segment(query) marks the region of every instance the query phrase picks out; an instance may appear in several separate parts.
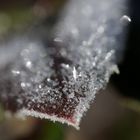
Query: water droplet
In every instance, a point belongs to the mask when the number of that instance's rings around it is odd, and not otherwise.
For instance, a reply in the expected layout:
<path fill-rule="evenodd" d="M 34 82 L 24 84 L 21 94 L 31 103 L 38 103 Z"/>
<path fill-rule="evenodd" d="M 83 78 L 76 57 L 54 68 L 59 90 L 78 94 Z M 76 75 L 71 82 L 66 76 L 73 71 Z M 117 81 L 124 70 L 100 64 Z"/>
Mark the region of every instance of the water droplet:
<path fill-rule="evenodd" d="M 15 75 L 19 75 L 20 73 L 20 71 L 14 70 L 12 70 L 12 73 Z"/>
<path fill-rule="evenodd" d="M 31 61 L 27 61 L 26 63 L 26 67 L 29 68 L 33 67 L 32 66 L 32 62 Z"/>
<path fill-rule="evenodd" d="M 26 86 L 26 84 L 22 82 L 21 85 L 22 88 L 25 88 Z"/>
<path fill-rule="evenodd" d="M 124 23 L 125 22 L 131 22 L 132 21 L 130 17 L 126 15 L 123 15 L 120 20 Z"/>

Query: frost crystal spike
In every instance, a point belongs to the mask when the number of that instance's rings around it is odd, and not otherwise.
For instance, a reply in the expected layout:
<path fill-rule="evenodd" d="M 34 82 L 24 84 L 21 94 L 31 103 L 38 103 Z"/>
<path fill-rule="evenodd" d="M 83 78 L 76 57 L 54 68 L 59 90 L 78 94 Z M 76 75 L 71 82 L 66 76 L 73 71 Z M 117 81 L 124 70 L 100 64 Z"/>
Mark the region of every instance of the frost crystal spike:
<path fill-rule="evenodd" d="M 18 38 L 13 40 L 6 44 L 1 44 L 0 49 L 0 101 L 4 108 L 10 111 L 26 116 L 32 116 L 50 119 L 54 121 L 58 121 L 69 124 L 79 129 L 79 124 L 84 112 L 86 112 L 94 98 L 96 93 L 107 84 L 112 73 L 117 70 L 115 52 L 121 44 L 118 41 L 122 33 L 121 17 L 123 17 L 123 13 L 122 8 L 124 4 L 121 0 L 70 0 L 67 4 L 61 17 L 59 22 L 54 29 L 54 38 L 45 45 L 40 40 L 36 41 L 29 39 Z"/>

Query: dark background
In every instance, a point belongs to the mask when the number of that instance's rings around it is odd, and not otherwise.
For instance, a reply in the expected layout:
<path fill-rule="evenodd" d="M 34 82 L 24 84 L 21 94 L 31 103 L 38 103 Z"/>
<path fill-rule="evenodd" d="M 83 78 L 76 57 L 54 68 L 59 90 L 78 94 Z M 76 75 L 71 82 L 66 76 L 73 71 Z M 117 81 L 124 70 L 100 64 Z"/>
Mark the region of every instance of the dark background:
<path fill-rule="evenodd" d="M 140 1 L 138 0 L 131 0 L 129 3 L 130 15 L 132 22 L 130 23 L 128 28 L 129 30 L 127 37 L 127 40 L 125 46 L 126 49 L 125 49 L 123 61 L 119 64 L 120 74 L 121 75 L 116 75 L 112 77 L 112 80 L 117 88 L 120 90 L 123 95 L 132 97 L 140 100 Z"/>

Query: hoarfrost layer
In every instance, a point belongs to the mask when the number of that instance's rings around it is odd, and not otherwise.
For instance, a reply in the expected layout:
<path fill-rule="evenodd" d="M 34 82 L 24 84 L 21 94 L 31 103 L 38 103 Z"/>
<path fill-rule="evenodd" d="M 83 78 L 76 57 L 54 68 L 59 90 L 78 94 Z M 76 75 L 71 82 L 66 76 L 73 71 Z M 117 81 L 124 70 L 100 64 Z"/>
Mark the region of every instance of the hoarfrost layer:
<path fill-rule="evenodd" d="M 118 42 L 119 38 L 122 33 L 122 26 L 120 20 L 123 14 L 124 3 L 120 0 L 70 0 L 66 6 L 58 24 L 54 30 L 54 38 L 45 45 L 41 41 L 37 40 L 37 41 L 29 39 L 21 38 L 16 39 L 0 47 L 1 53 L 3 49 L 7 50 L 7 54 L 0 56 L 0 77 L 0 100 L 6 109 L 21 114 L 44 118 L 48 118 L 52 120 L 65 122 L 78 128 L 83 114 L 88 109 L 91 102 L 94 98 L 96 93 L 107 84 L 110 76 L 114 71 L 117 71 L 115 52 L 121 44 Z M 10 51 L 14 49 L 16 51 Z"/>

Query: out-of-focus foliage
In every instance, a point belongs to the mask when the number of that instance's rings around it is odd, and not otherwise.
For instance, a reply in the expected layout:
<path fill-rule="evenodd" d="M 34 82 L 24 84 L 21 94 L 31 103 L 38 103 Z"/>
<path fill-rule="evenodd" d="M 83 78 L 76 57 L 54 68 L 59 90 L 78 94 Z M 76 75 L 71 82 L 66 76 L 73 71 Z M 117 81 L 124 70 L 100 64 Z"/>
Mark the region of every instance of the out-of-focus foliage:
<path fill-rule="evenodd" d="M 64 130 L 63 126 L 58 123 L 54 123 L 56 124 L 47 121 L 47 122 L 44 121 L 45 124 L 42 125 L 44 126 L 40 129 L 42 129 L 41 134 L 38 139 L 45 140 L 63 140 L 64 138 L 64 134 L 65 130 Z"/>
<path fill-rule="evenodd" d="M 18 30 L 22 29 L 22 27 L 26 26 L 28 22 L 28 24 L 32 21 L 34 16 L 33 15 L 31 11 L 31 9 L 20 9 L 14 10 L 16 9 L 10 9 L 12 10 L 1 11 L 0 14 L 0 34 L 2 37 L 2 34 L 6 34 L 9 31 L 14 30 Z"/>

